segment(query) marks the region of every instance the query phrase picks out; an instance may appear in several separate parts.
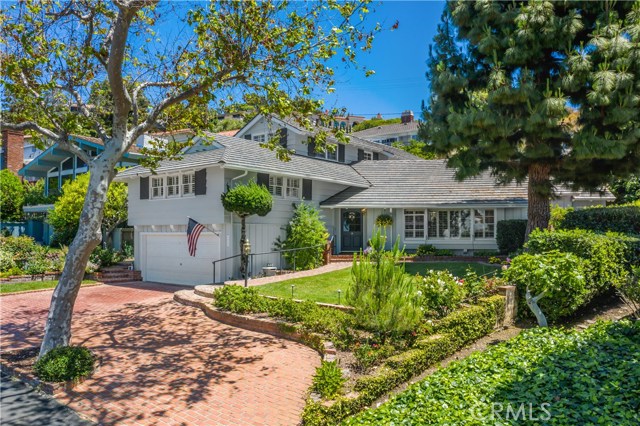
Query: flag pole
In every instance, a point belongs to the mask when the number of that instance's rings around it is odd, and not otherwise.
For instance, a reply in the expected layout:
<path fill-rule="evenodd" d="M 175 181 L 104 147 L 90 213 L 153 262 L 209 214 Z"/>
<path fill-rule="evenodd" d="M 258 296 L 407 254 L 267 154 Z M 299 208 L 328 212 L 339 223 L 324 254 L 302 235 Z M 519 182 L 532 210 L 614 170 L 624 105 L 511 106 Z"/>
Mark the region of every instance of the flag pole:
<path fill-rule="evenodd" d="M 220 236 L 220 232 L 218 232 L 212 229 L 205 225 L 200 223 L 201 222 L 195 221 L 198 223 L 204 227 L 204 228 L 210 232 L 214 233 L 216 236 Z M 188 219 L 193 219 L 190 216 L 187 216 Z M 196 221 L 195 220 L 195 219 L 192 220 Z"/>

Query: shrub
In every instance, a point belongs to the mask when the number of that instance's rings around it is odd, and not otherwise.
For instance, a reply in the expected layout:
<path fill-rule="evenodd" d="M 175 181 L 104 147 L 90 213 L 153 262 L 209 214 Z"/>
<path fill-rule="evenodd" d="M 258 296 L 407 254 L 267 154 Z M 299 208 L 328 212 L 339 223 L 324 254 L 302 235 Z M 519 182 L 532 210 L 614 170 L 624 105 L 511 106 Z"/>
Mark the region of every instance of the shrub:
<path fill-rule="evenodd" d="M 256 289 L 252 287 L 245 288 L 240 286 L 231 285 L 225 286 L 214 291 L 214 306 L 224 310 L 239 314 L 262 312 L 266 312 L 266 307 L 267 299 L 259 295 Z"/>
<path fill-rule="evenodd" d="M 423 244 L 418 247 L 416 251 L 416 256 L 432 256 L 436 254 L 437 250 L 435 246 L 428 244 Z"/>
<path fill-rule="evenodd" d="M 527 224 L 527 220 L 514 219 L 512 220 L 502 220 L 497 222 L 496 240 L 499 250 L 502 254 L 507 254 L 515 252 L 523 247 L 525 240 L 525 236 Z"/>
<path fill-rule="evenodd" d="M 11 269 L 15 272 L 21 271 L 30 274 L 41 274 L 50 271 L 60 271 L 64 261 L 64 257 L 63 253 L 37 244 L 33 238 L 25 236 L 20 237 L 0 237 L 0 250 L 3 254 L 5 258 L 5 270 L 0 264 L 0 272 L 5 272 Z"/>
<path fill-rule="evenodd" d="M 353 354 L 357 361 L 359 367 L 364 373 L 372 367 L 395 352 L 395 348 L 391 345 L 387 344 L 382 345 L 365 343 L 361 344 L 357 343 L 353 350 Z"/>
<path fill-rule="evenodd" d="M 17 266 L 16 263 L 13 259 L 13 257 L 11 253 L 7 251 L 5 251 L 3 246 L 3 250 L 0 250 L 0 272 L 6 272 L 18 267 Z"/>
<path fill-rule="evenodd" d="M 640 234 L 640 206 L 612 206 L 608 207 L 597 207 L 578 210 L 567 213 L 559 226 L 564 229 L 585 229 L 600 232 L 605 232 L 610 231 L 631 234 Z"/>
<path fill-rule="evenodd" d="M 574 207 L 561 207 L 558 205 L 553 205 L 551 208 L 549 226 L 553 229 L 557 229 L 561 228 L 561 224 L 567 214 L 568 213 L 574 211 Z"/>
<path fill-rule="evenodd" d="M 473 255 L 475 256 L 492 257 L 496 256 L 500 254 L 498 250 L 481 249 L 479 250 L 477 249 L 473 251 Z"/>
<path fill-rule="evenodd" d="M 310 247 L 314 247 L 309 249 L 297 251 L 287 251 L 283 252 L 283 256 L 290 265 L 295 265 L 296 270 L 306 270 L 315 268 L 322 264 L 322 258 L 326 242 L 329 235 L 319 212 L 315 207 L 307 203 L 301 202 L 295 206 L 293 217 L 286 227 L 286 237 L 284 241 L 276 240 L 276 248 L 283 250 Z"/>
<path fill-rule="evenodd" d="M 591 299 L 593 292 L 587 288 L 584 270 L 586 266 L 586 262 L 574 254 L 561 252 L 556 250 L 541 254 L 534 254 L 526 253 L 512 259 L 511 266 L 502 274 L 505 279 L 516 285 L 522 301 L 528 287 L 533 296 L 545 292 L 544 297 L 539 301 L 538 305 L 547 318 L 551 321 L 570 315 Z"/>
<path fill-rule="evenodd" d="M 640 267 L 635 267 L 625 283 L 617 287 L 618 293 L 624 302 L 631 310 L 632 316 L 640 320 Z"/>
<path fill-rule="evenodd" d="M 404 254 L 398 247 L 398 241 L 389 252 L 384 249 L 386 238 L 377 230 L 371 238 L 371 253 L 361 253 L 359 258 L 354 258 L 352 269 L 352 281 L 346 293 L 346 299 L 355 309 L 355 318 L 363 328 L 380 333 L 383 340 L 392 335 L 412 330 L 422 317 L 419 300 L 413 280 L 405 274 L 404 264 L 397 264 Z"/>
<path fill-rule="evenodd" d="M 56 382 L 73 381 L 89 375 L 93 370 L 95 360 L 92 354 L 87 348 L 79 346 L 65 346 L 54 348 L 37 361 L 34 366 L 35 374 L 42 380 L 49 382 Z"/>
<path fill-rule="evenodd" d="M 391 215 L 387 214 L 382 214 L 377 217 L 375 221 L 375 225 L 381 228 L 392 226 L 393 222 L 393 218 Z"/>
<path fill-rule="evenodd" d="M 322 361 L 321 366 L 316 369 L 316 373 L 313 378 L 313 384 L 312 389 L 320 394 L 324 398 L 329 399 L 333 398 L 341 393 L 342 387 L 346 380 L 342 375 L 342 372 L 337 363 L 337 361 Z"/>
<path fill-rule="evenodd" d="M 124 260 L 124 256 L 119 252 L 111 248 L 103 248 L 99 246 L 93 250 L 90 256 L 90 261 L 95 264 L 102 268 L 114 265 L 115 264 Z"/>
<path fill-rule="evenodd" d="M 577 230 L 536 230 L 531 233 L 526 246 L 531 253 L 543 253 L 554 250 L 572 253 L 588 261 L 584 270 L 588 288 L 592 295 L 604 292 L 612 287 L 624 283 L 628 274 L 626 263 L 626 257 L 628 253 L 628 247 L 624 244 L 625 237 L 618 234 L 610 234 L 606 235 L 596 234 L 590 231 Z"/>
<path fill-rule="evenodd" d="M 463 286 L 463 282 L 445 270 L 434 271 L 430 269 L 424 277 L 417 276 L 418 288 L 421 294 L 422 305 L 425 315 L 432 315 L 438 317 L 443 317 L 451 312 L 461 303 L 465 296 Z"/>
<path fill-rule="evenodd" d="M 477 303 L 478 298 L 495 294 L 498 286 L 503 285 L 502 281 L 499 277 L 489 276 L 479 276 L 476 272 L 469 268 L 467 270 L 463 279 L 459 280 L 462 284 L 462 288 L 466 301 L 472 303 Z"/>
<path fill-rule="evenodd" d="M 435 256 L 453 256 L 454 254 L 453 250 L 449 249 L 436 249 Z"/>

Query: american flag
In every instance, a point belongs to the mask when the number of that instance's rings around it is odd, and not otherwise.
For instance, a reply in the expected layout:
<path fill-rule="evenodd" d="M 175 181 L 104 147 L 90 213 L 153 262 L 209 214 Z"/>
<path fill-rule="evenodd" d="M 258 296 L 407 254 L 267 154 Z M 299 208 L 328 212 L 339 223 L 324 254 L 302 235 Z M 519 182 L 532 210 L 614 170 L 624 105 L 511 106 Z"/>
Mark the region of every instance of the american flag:
<path fill-rule="evenodd" d="M 204 229 L 205 229 L 203 225 L 194 220 L 190 218 L 189 219 L 187 231 L 188 248 L 190 256 L 196 256 L 196 251 L 197 243 L 200 235 Z"/>

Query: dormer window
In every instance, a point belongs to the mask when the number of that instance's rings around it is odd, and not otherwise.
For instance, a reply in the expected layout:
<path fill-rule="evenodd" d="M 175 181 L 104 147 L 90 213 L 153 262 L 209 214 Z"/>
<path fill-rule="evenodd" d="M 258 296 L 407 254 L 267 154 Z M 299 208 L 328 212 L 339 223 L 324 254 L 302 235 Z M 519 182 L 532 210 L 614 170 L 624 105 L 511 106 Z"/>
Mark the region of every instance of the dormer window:
<path fill-rule="evenodd" d="M 373 160 L 373 153 L 371 152 L 365 151 L 364 154 L 364 160 Z"/>

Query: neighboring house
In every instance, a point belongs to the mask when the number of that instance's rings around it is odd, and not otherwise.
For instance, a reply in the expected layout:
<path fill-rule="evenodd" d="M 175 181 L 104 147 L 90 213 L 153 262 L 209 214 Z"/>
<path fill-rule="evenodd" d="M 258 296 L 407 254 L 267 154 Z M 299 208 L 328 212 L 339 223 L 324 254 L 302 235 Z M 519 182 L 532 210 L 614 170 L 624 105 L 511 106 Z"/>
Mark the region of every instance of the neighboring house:
<path fill-rule="evenodd" d="M 63 149 L 57 143 L 52 145 L 32 158 L 21 168 L 16 173 L 30 181 L 44 179 L 45 195 L 60 191 L 64 182 L 75 179 L 77 175 L 88 172 L 88 166 L 75 155 Z M 26 233 L 37 241 L 46 244 L 51 242 L 53 231 L 46 221 L 47 214 L 53 207 L 52 203 L 32 206 L 24 206 L 23 210 L 28 218 L 27 222 Z M 100 139 L 79 135 L 71 135 L 70 140 L 91 156 L 96 156 L 105 149 Z M 121 167 L 129 167 L 137 164 L 142 157 L 136 146 L 123 156 L 123 160 L 117 165 Z M 16 144 L 24 145 L 24 138 L 21 133 L 16 138 Z M 119 233 L 115 239 L 119 239 Z"/>
<path fill-rule="evenodd" d="M 401 119 L 401 123 L 384 125 L 378 126 L 364 130 L 351 133 L 351 136 L 386 145 L 390 145 L 395 142 L 400 142 L 406 144 L 413 139 L 418 139 L 418 131 L 419 123 L 414 120 L 414 116 L 412 111 L 408 110 L 402 113 Z"/>
<path fill-rule="evenodd" d="M 30 136 L 24 136 L 23 132 L 10 130 L 2 130 L 2 146 L 0 146 L 0 169 L 8 169 L 17 175 L 19 170 L 39 155 L 43 151 L 36 147 L 32 141 Z"/>

